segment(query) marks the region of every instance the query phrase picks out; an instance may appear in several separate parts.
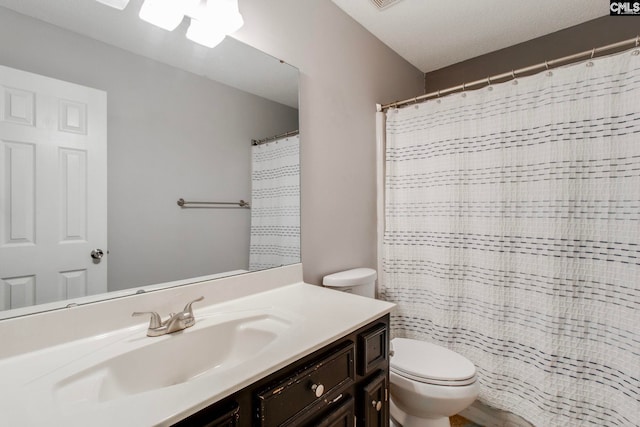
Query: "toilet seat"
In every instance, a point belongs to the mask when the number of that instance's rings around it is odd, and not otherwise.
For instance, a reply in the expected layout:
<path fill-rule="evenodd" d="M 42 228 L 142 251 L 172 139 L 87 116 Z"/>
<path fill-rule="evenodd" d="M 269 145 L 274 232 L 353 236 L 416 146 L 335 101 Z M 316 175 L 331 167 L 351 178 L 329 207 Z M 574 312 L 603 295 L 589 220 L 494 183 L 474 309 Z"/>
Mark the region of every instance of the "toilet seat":
<path fill-rule="evenodd" d="M 418 340 L 402 338 L 394 338 L 392 342 L 394 354 L 390 362 L 390 370 L 401 376 L 421 383 L 445 386 L 464 386 L 476 382 L 476 370 L 474 364 L 460 354 L 438 345 Z"/>
<path fill-rule="evenodd" d="M 477 380 L 475 375 L 469 378 L 461 380 L 439 380 L 430 378 L 426 378 L 413 375 L 397 369 L 391 368 L 390 367 L 390 371 L 395 373 L 398 375 L 411 380 L 425 384 L 435 385 L 442 386 L 464 386 L 472 384 Z"/>

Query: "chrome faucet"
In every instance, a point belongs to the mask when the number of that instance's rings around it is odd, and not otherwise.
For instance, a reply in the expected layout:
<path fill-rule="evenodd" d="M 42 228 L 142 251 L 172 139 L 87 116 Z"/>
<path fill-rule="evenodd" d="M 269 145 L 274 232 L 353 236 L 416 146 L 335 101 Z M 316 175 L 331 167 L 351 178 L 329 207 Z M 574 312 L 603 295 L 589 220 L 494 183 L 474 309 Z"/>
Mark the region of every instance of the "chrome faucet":
<path fill-rule="evenodd" d="M 192 304 L 203 300 L 204 296 L 202 296 L 188 303 L 180 313 L 170 313 L 169 318 L 163 322 L 158 312 L 136 312 L 132 313 L 132 316 L 151 315 L 147 336 L 152 337 L 156 337 L 186 329 L 194 325 L 195 323 L 195 318 L 193 313 Z"/>

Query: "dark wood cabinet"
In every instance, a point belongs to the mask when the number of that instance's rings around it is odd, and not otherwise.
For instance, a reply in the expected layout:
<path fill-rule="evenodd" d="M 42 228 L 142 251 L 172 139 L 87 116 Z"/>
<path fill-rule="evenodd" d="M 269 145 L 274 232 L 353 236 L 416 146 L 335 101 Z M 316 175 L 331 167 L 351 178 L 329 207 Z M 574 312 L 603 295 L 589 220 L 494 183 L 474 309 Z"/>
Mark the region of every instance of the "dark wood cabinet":
<path fill-rule="evenodd" d="M 331 427 L 389 426 L 388 393 L 389 368 L 388 361 L 389 329 L 389 316 L 386 315 L 253 384 L 177 423 L 175 427 L 229 427 L 322 426 Z"/>

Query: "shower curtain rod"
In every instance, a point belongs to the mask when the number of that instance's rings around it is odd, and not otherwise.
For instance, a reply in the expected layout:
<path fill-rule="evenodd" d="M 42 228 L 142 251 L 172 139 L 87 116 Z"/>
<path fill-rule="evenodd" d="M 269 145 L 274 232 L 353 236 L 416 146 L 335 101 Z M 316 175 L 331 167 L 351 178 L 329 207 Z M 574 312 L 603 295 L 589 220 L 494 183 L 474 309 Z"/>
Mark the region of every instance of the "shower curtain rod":
<path fill-rule="evenodd" d="M 461 90 L 463 91 L 475 86 L 488 85 L 492 84 L 496 80 L 506 79 L 510 78 L 515 79 L 517 74 L 523 74 L 548 69 L 555 66 L 564 65 L 584 59 L 591 59 L 597 54 L 607 51 L 625 48 L 631 45 L 640 46 L 640 34 L 636 38 L 630 39 L 578 53 L 555 59 L 496 75 L 429 93 L 416 97 L 383 105 L 379 104 L 376 105 L 378 113 L 388 109 L 413 104 L 453 93 Z"/>
<path fill-rule="evenodd" d="M 272 141 L 282 138 L 290 136 L 294 136 L 299 134 L 299 130 L 295 130 L 293 131 L 285 132 L 285 133 L 257 140 L 256 139 L 252 139 L 251 141 L 252 145 L 259 145 Z"/>

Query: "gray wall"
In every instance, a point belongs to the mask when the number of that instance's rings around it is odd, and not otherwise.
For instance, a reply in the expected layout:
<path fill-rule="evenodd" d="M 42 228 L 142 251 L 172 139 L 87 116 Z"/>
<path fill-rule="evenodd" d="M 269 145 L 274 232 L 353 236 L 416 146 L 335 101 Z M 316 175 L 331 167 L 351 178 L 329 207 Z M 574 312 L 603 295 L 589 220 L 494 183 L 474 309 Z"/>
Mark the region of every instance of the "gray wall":
<path fill-rule="evenodd" d="M 392 51 L 328 0 L 241 0 L 239 4 L 246 23 L 236 37 L 299 68 L 301 72 L 300 89 L 301 173 L 302 198 L 301 207 L 302 256 L 305 282 L 319 284 L 323 275 L 343 269 L 363 266 L 376 268 L 375 104 L 415 96 L 423 91 L 423 74 Z"/>
<path fill-rule="evenodd" d="M 109 286 L 111 290 L 248 267 L 250 210 L 217 210 L 203 209 L 181 210 L 176 204 L 177 198 L 194 199 L 237 200 L 250 198 L 250 140 L 298 128 L 297 110 L 292 109 L 101 43 L 0 8 L 0 64 L 103 90 L 108 93 L 108 158 Z M 20 40 L 20 50 L 11 40 Z"/>
<path fill-rule="evenodd" d="M 426 92 L 431 92 L 459 85 L 463 83 L 481 79 L 513 70 L 584 51 L 636 37 L 640 31 L 640 21 L 634 16 L 605 16 L 600 18 L 541 37 L 465 61 L 431 72 L 427 73 L 425 78 Z"/>

